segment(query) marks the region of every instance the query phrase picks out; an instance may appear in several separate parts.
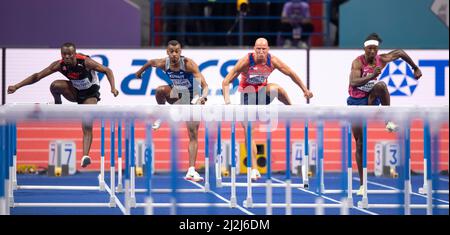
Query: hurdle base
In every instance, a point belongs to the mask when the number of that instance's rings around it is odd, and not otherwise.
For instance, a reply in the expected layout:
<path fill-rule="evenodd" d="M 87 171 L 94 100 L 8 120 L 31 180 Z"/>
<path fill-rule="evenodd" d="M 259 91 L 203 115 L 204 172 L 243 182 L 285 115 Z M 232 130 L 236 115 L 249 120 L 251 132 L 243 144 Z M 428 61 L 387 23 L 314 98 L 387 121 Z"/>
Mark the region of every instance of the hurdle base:
<path fill-rule="evenodd" d="M 204 192 L 210 192 L 210 185 L 207 181 L 204 186 Z"/>
<path fill-rule="evenodd" d="M 368 198 L 362 198 L 362 200 L 360 201 L 358 201 L 358 207 L 363 209 L 367 209 L 368 207 Z"/>
<path fill-rule="evenodd" d="M 14 197 L 9 197 L 9 207 L 12 208 L 14 207 Z"/>
<path fill-rule="evenodd" d="M 252 208 L 253 206 L 253 202 L 252 198 L 248 197 L 247 199 L 243 201 L 243 206 L 247 208 Z"/>
<path fill-rule="evenodd" d="M 119 193 L 123 193 L 123 185 L 122 184 L 118 184 L 116 188 L 116 192 Z"/>
<path fill-rule="evenodd" d="M 4 197 L 0 197 L 0 215 L 7 215 L 7 210 L 8 210 L 10 209 L 5 207 L 6 204 L 5 199 Z"/>
<path fill-rule="evenodd" d="M 103 181 L 102 180 L 99 184 L 99 191 L 105 191 L 105 182 Z"/>
<path fill-rule="evenodd" d="M 231 197 L 230 200 L 230 207 L 232 208 L 236 208 L 237 204 L 237 200 L 236 197 Z"/>
<path fill-rule="evenodd" d="M 136 197 L 131 196 L 129 199 L 130 207 L 136 208 Z"/>
<path fill-rule="evenodd" d="M 346 202 L 345 202 L 349 208 L 353 208 L 354 204 L 353 206 L 353 198 L 351 197 L 347 197 L 346 200 Z"/>
<path fill-rule="evenodd" d="M 349 198 L 343 198 L 341 201 L 342 207 L 340 209 L 340 214 L 343 215 L 349 215 L 349 209 L 353 207 L 352 201 L 349 201 Z"/>
<path fill-rule="evenodd" d="M 110 203 L 109 201 L 110 205 L 111 208 L 116 207 L 116 205 L 115 196 L 111 196 L 110 199 Z"/>
<path fill-rule="evenodd" d="M 422 188 L 421 186 L 418 190 L 419 194 L 426 195 L 427 193 L 428 187 L 425 183 Z"/>
<path fill-rule="evenodd" d="M 223 187 L 222 182 L 221 180 L 217 180 L 216 183 L 216 187 L 218 188 L 222 188 Z"/>
<path fill-rule="evenodd" d="M 146 197 L 145 200 L 145 214 L 148 215 L 153 215 L 153 202 L 152 197 Z"/>
<path fill-rule="evenodd" d="M 98 175 L 99 185 L 99 190 L 101 191 L 105 191 L 105 184 L 104 177 L 103 179 L 101 174 Z"/>

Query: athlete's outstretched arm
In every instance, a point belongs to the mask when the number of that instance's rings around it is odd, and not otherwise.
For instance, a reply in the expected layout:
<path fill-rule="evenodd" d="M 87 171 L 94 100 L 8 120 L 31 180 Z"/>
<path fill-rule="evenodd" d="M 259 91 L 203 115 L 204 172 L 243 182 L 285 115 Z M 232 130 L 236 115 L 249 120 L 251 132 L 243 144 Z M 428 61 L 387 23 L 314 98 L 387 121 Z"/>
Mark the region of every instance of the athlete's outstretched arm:
<path fill-rule="evenodd" d="M 418 79 L 422 76 L 422 73 L 418 66 L 416 65 L 406 52 L 400 49 L 396 49 L 386 54 L 381 54 L 380 56 L 384 64 L 386 64 L 399 58 L 403 59 L 405 61 L 411 66 L 414 71 L 414 76 L 417 80 Z"/>
<path fill-rule="evenodd" d="M 37 82 L 43 78 L 52 74 L 58 71 L 60 67 L 60 63 L 59 61 L 55 61 L 47 67 L 41 71 L 33 74 L 22 81 L 14 85 L 9 86 L 7 91 L 9 95 L 10 94 L 14 93 L 15 91 L 24 86 L 32 84 Z"/>
<path fill-rule="evenodd" d="M 350 86 L 360 86 L 364 85 L 368 82 L 374 78 L 376 78 L 381 72 L 381 67 L 377 67 L 374 69 L 374 73 L 370 74 L 369 74 L 365 77 L 360 77 L 362 76 L 361 71 L 362 66 L 361 62 L 357 59 L 355 59 L 352 63 L 351 71 L 349 81 L 350 79 Z"/>
<path fill-rule="evenodd" d="M 208 86 L 204 77 L 200 71 L 197 64 L 192 60 L 191 59 L 187 59 L 187 61 L 186 66 L 188 71 L 192 71 L 194 78 L 198 83 L 200 83 L 202 90 L 202 94 L 199 101 L 201 104 L 205 104 L 207 96 L 209 91 Z"/>
<path fill-rule="evenodd" d="M 135 74 L 135 75 L 137 78 L 141 78 L 142 73 L 147 69 L 150 67 L 155 67 L 159 68 L 164 69 L 165 63 L 165 59 L 151 59 L 153 60 L 148 60 Z"/>
<path fill-rule="evenodd" d="M 111 89 L 111 93 L 116 97 L 119 93 L 117 89 L 115 87 L 115 81 L 113 73 L 111 69 L 107 67 L 106 67 L 99 63 L 93 60 L 88 57 L 86 57 L 85 64 L 87 69 L 90 70 L 92 69 L 93 70 L 98 72 L 105 73 L 110 84 Z"/>
<path fill-rule="evenodd" d="M 290 77 L 294 83 L 296 83 L 300 88 L 303 91 L 304 95 L 305 98 L 308 99 L 313 97 L 313 93 L 308 90 L 307 88 L 296 73 L 288 66 L 275 56 L 272 56 L 272 63 L 276 69 L 277 69 L 284 74 Z"/>
<path fill-rule="evenodd" d="M 222 88 L 225 104 L 230 104 L 229 85 L 232 81 L 238 77 L 241 72 L 242 72 L 249 66 L 249 62 L 248 57 L 245 57 L 240 59 L 237 63 L 227 75 L 223 81 L 222 84 Z"/>

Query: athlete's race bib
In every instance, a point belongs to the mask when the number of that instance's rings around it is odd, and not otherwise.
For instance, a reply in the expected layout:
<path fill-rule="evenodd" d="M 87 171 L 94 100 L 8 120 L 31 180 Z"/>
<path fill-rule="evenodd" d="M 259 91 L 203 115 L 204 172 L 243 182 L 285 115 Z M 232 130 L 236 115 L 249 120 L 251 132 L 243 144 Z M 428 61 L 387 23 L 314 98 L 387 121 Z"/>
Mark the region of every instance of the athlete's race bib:
<path fill-rule="evenodd" d="M 250 75 L 248 79 L 247 78 L 247 83 L 249 84 L 256 85 L 264 83 L 265 79 L 265 77 L 260 75 Z"/>
<path fill-rule="evenodd" d="M 83 78 L 85 79 L 77 80 L 69 80 L 73 83 L 72 84 L 76 89 L 81 90 L 85 90 L 91 87 L 92 85 L 92 84 L 89 80 L 88 78 Z"/>
<path fill-rule="evenodd" d="M 378 81 L 374 80 L 370 80 L 370 81 L 365 84 L 366 85 L 359 86 L 356 88 L 362 91 L 367 92 L 367 93 L 371 91 L 376 83 L 378 83 Z"/>
<path fill-rule="evenodd" d="M 180 88 L 184 88 L 187 89 L 192 87 L 192 85 L 190 81 L 186 79 L 174 79 L 172 80 L 174 87 Z"/>

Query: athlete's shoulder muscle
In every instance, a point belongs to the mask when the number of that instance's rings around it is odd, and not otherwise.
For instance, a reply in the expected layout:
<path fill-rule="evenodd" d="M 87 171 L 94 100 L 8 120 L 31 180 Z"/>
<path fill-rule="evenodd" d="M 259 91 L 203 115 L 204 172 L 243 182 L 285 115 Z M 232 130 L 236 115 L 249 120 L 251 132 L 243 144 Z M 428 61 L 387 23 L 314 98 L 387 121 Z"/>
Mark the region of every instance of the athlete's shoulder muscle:
<path fill-rule="evenodd" d="M 195 72 L 199 70 L 198 65 L 191 59 L 187 57 L 184 57 L 185 67 L 186 65 L 186 70 L 190 72 Z"/>
<path fill-rule="evenodd" d="M 56 72 L 60 70 L 61 66 L 61 60 L 57 60 L 57 61 L 52 62 L 47 68 L 53 72 Z"/>
<path fill-rule="evenodd" d="M 241 58 L 242 59 L 239 59 L 234 68 L 237 72 L 242 72 L 248 69 L 248 68 L 250 64 L 250 62 L 247 54 L 246 56 Z"/>

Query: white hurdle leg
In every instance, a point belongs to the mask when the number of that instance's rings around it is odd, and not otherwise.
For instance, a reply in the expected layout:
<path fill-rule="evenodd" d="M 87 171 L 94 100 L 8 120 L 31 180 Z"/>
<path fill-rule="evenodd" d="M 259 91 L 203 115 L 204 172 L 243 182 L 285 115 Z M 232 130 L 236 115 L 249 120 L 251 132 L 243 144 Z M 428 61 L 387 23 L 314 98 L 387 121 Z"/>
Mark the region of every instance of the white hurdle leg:
<path fill-rule="evenodd" d="M 309 135 L 308 131 L 309 131 L 308 125 L 308 121 L 306 120 L 304 126 L 305 124 L 304 131 L 304 160 L 303 158 L 301 169 L 302 167 L 302 176 L 303 184 L 305 189 L 309 188 L 309 175 L 308 177 L 309 169 Z"/>
<path fill-rule="evenodd" d="M 118 122 L 118 177 L 117 188 L 117 192 L 119 193 L 123 192 L 122 177 L 122 163 L 123 165 L 122 158 L 122 122 L 120 119 Z"/>
<path fill-rule="evenodd" d="M 130 206 L 134 208 L 135 207 L 136 207 L 135 189 L 135 167 L 131 166 L 133 167 L 130 167 L 130 200 Z"/>
<path fill-rule="evenodd" d="M 304 159 L 303 159 L 301 168 L 302 172 L 302 177 L 304 188 L 307 189 L 309 188 L 309 179 L 308 175 L 309 169 L 309 157 L 308 155 L 304 155 Z"/>
<path fill-rule="evenodd" d="M 115 197 L 115 124 L 114 120 L 111 120 L 110 125 L 111 130 L 110 141 L 111 142 L 110 147 L 110 183 L 111 189 L 110 202 L 110 207 L 114 207 L 116 206 Z"/>
<path fill-rule="evenodd" d="M 209 176 L 209 157 L 207 158 L 205 158 L 205 183 L 204 188 L 205 192 L 209 192 L 210 191 Z"/>
<path fill-rule="evenodd" d="M 253 203 L 252 194 L 252 184 L 251 180 L 252 162 L 252 157 L 256 157 L 257 156 L 252 156 L 252 137 L 251 135 L 252 131 L 252 127 L 251 123 L 247 120 L 247 137 L 246 135 L 247 141 L 247 197 L 245 201 L 244 202 L 244 206 L 247 207 L 252 207 Z"/>
<path fill-rule="evenodd" d="M 153 213 L 153 208 L 152 203 L 153 205 L 153 201 L 151 196 L 146 196 L 145 199 L 145 205 L 146 203 L 145 210 L 145 214 L 148 215 L 153 215 L 154 211 Z"/>
<path fill-rule="evenodd" d="M 221 153 L 217 155 L 216 156 L 215 161 L 215 165 L 216 183 L 216 187 L 222 187 L 222 175 L 221 168 L 222 170 L 221 161 L 222 157 Z"/>
<path fill-rule="evenodd" d="M 286 207 L 285 214 L 287 215 L 291 215 L 292 213 L 292 206 L 291 208 L 292 200 L 292 196 L 291 179 L 291 175 L 290 168 L 291 170 L 290 155 L 290 147 L 291 142 L 290 135 L 291 134 L 290 129 L 290 122 L 286 120 L 285 126 L 286 124 L 285 130 L 286 128 L 286 141 L 285 139 L 286 145 L 286 181 L 285 179 L 286 186 L 285 190 L 286 194 L 285 197 L 286 203 Z"/>
<path fill-rule="evenodd" d="M 131 211 L 130 202 L 130 183 L 129 179 L 125 179 L 125 196 L 124 194 L 125 198 L 125 213 L 126 215 L 130 215 L 130 209 Z"/>
<path fill-rule="evenodd" d="M 405 165 L 404 169 L 405 169 L 404 195 L 405 199 L 404 198 L 405 208 L 405 215 L 410 215 L 411 213 L 411 207 L 410 209 L 411 201 L 411 195 L 410 197 L 411 189 L 411 183 L 410 156 L 410 126 L 409 122 L 407 122 L 404 128 L 405 133 L 404 138 L 404 147 Z"/>
<path fill-rule="evenodd" d="M 116 207 L 115 196 L 115 168 L 113 165 L 110 169 L 110 180 L 111 188 L 110 203 L 110 207 Z"/>
<path fill-rule="evenodd" d="M 210 191 L 209 176 L 209 132 L 208 123 L 205 123 L 205 173 L 204 184 L 204 188 L 205 192 L 209 192 Z"/>
<path fill-rule="evenodd" d="M 272 172 L 271 161 L 272 160 L 271 151 L 272 147 L 271 146 L 271 126 L 269 121 L 269 125 L 267 127 L 266 139 L 267 149 L 267 166 L 266 193 L 266 201 L 267 205 L 266 210 L 266 215 L 272 215 L 272 180 L 271 176 Z"/>
<path fill-rule="evenodd" d="M 17 190 L 17 155 L 14 155 L 13 158 L 13 163 L 12 180 L 12 188 L 13 190 Z"/>
<path fill-rule="evenodd" d="M 425 156 L 424 162 L 424 166 L 423 181 L 424 182 L 422 187 L 420 188 L 419 189 L 419 193 L 422 194 L 427 194 L 428 190 L 428 186 L 427 173 L 427 161 Z"/>
<path fill-rule="evenodd" d="M 99 178 L 99 187 L 100 191 L 104 191 L 105 189 L 104 174 L 105 168 L 104 163 L 104 137 L 104 121 L 102 118 L 101 123 L 101 166 Z"/>
<path fill-rule="evenodd" d="M 426 199 L 427 203 L 427 207 L 426 212 L 427 210 L 427 215 L 432 215 L 433 213 L 433 209 L 432 188 L 432 180 L 428 180 L 427 178 L 428 185 L 427 190 L 427 197 Z"/>
<path fill-rule="evenodd" d="M 135 146 L 135 126 L 133 118 L 130 122 L 131 122 L 130 127 L 130 154 L 129 152 L 130 160 L 130 166 L 131 164 L 129 175 L 130 173 L 130 206 L 134 208 L 136 207 L 135 187 L 135 175 L 136 177 L 135 164 L 136 155 Z"/>
<path fill-rule="evenodd" d="M 352 132 L 351 125 L 347 124 L 346 130 L 347 148 L 347 195 L 347 199 L 348 207 L 352 207 L 353 206 L 352 189 L 352 142 Z"/>
<path fill-rule="evenodd" d="M 217 149 L 215 157 L 215 164 L 216 182 L 216 187 L 222 187 L 222 157 L 221 134 L 221 125 L 219 121 L 218 126 L 217 147 Z"/>
<path fill-rule="evenodd" d="M 235 123 L 236 122 L 232 121 L 231 126 L 231 190 L 230 203 L 230 207 L 235 208 L 237 204 L 236 193 L 236 158 L 235 145 L 236 141 L 235 134 Z"/>
<path fill-rule="evenodd" d="M 341 207 L 340 214 L 343 215 L 349 215 L 349 205 L 352 205 L 348 202 L 348 198 L 344 198 L 346 197 L 342 198 L 341 203 Z"/>
<path fill-rule="evenodd" d="M 13 126 L 12 125 L 13 137 L 13 163 L 12 176 L 11 178 L 12 182 L 12 186 L 11 190 L 17 190 L 17 126 L 15 122 Z"/>
<path fill-rule="evenodd" d="M 322 197 L 318 197 L 315 201 L 316 206 L 315 209 L 315 214 L 318 215 L 324 215 L 324 208 L 323 203 L 324 205 L 324 199 Z"/>
<path fill-rule="evenodd" d="M 363 157 L 362 161 L 363 169 L 363 186 L 364 190 L 362 200 L 358 202 L 358 207 L 366 209 L 368 208 L 367 185 L 367 122 L 365 119 L 363 122 L 362 128 L 363 134 L 362 153 Z"/>
<path fill-rule="evenodd" d="M 230 203 L 230 207 L 235 208 L 237 204 L 236 191 L 236 169 L 233 165 L 233 167 L 231 167 L 231 192 Z"/>
<path fill-rule="evenodd" d="M 266 201 L 267 205 L 266 210 L 266 215 L 272 215 L 272 183 L 270 179 L 267 179 L 266 182 Z"/>
<path fill-rule="evenodd" d="M 0 215 L 6 215 L 6 201 L 5 197 L 0 197 Z"/>
<path fill-rule="evenodd" d="M 286 196 L 285 194 L 286 202 L 286 209 L 285 211 L 286 215 L 292 215 L 292 206 L 291 208 L 292 200 L 292 195 L 291 180 L 289 179 L 287 180 L 286 181 Z"/>
<path fill-rule="evenodd" d="M 118 177 L 117 188 L 117 192 L 119 193 L 123 192 L 122 175 L 122 157 L 118 157 Z"/>
<path fill-rule="evenodd" d="M 104 167 L 105 169 L 104 163 L 105 165 L 104 160 L 104 156 L 101 156 L 101 172 L 99 176 L 99 187 L 100 191 L 104 191 L 105 189 L 104 172 Z"/>
<path fill-rule="evenodd" d="M 11 166 L 9 168 L 9 178 L 8 193 L 9 194 L 8 199 L 9 206 L 12 207 L 14 206 L 14 199 L 13 182 L 13 178 L 14 172 L 13 174 L 14 168 L 15 167 Z"/>
<path fill-rule="evenodd" d="M 428 180 L 427 176 L 428 170 L 428 159 L 431 158 L 431 150 L 430 146 L 431 136 L 429 123 L 426 121 L 424 121 L 424 134 L 423 132 L 424 138 L 424 162 L 423 167 L 424 165 L 423 178 L 423 187 L 419 188 L 419 193 L 422 194 L 427 194 L 429 185 L 428 184 Z"/>
<path fill-rule="evenodd" d="M 11 205 L 10 206 L 9 197 L 9 191 L 10 185 L 9 187 L 10 181 L 11 180 L 5 179 L 4 191 L 5 193 L 5 215 L 10 215 L 10 209 L 9 209 Z"/>
<path fill-rule="evenodd" d="M 244 206 L 247 207 L 252 207 L 253 202 L 252 197 L 252 193 L 251 170 L 252 170 L 251 167 L 247 167 L 247 197 L 245 201 L 244 202 Z"/>

